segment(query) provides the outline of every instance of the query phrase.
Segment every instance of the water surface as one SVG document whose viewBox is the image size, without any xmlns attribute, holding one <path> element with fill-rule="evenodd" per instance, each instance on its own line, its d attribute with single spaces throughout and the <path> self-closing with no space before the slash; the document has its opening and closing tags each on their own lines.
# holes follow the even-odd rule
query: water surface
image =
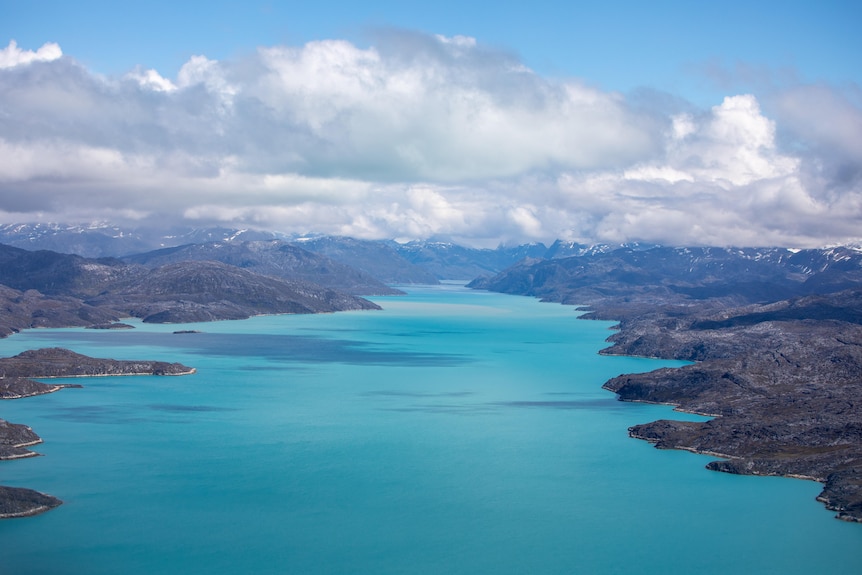
<svg viewBox="0 0 862 575">
<path fill-rule="evenodd" d="M 409 296 L 376 298 L 385 311 L 306 316 L 269 316 L 240 321 L 182 325 L 204 333 L 173 334 L 178 327 L 140 324 L 128 331 L 32 330 L 0 341 L 0 355 L 55 345 L 98 357 L 179 361 L 198 369 L 197 375 L 178 377 L 117 377 L 74 380 L 86 387 L 0 404 L 0 417 L 32 426 L 46 442 L 36 448 L 44 457 L 0 464 L 0 484 L 27 486 L 59 496 L 66 504 L 35 518 L 1 521 L 2 574 L 298 574 L 359 573 L 377 574 L 750 573 L 862 573 L 862 526 L 839 522 L 815 500 L 820 485 L 792 479 L 741 477 L 706 471 L 707 457 L 655 449 L 626 435 L 628 426 L 665 417 L 692 418 L 663 406 L 622 403 L 599 386 L 610 377 L 679 363 L 598 355 L 612 323 L 577 320 L 574 309 L 529 299 L 444 286 L 408 289 Z"/>
</svg>

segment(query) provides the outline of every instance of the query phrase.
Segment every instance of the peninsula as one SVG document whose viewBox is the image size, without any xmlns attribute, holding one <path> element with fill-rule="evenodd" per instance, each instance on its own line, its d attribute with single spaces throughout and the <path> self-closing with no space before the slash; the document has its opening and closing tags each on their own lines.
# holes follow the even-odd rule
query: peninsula
<svg viewBox="0 0 862 575">
<path fill-rule="evenodd" d="M 132 375 L 183 375 L 195 373 L 195 369 L 181 364 L 155 361 L 135 361 L 91 358 L 60 347 L 26 351 L 13 357 L 0 358 L 0 399 L 16 399 L 54 392 L 67 387 L 82 387 L 78 385 L 61 384 L 51 385 L 35 381 L 30 378 L 86 377 Z M 56 497 L 25 488 L 0 486 L 0 519 L 30 516 L 50 510 L 60 505 L 62 501 Z M 0 419 L 0 460 L 10 460 L 38 456 L 29 448 L 43 441 L 30 427 Z"/>
<path fill-rule="evenodd" d="M 620 322 L 609 340 L 613 345 L 600 353 L 695 361 L 686 367 L 617 376 L 603 385 L 622 400 L 669 404 L 680 410 L 714 416 L 707 422 L 658 421 L 630 427 L 629 434 L 665 449 L 682 449 L 723 458 L 706 465 L 711 470 L 750 475 L 778 475 L 809 479 L 824 483 L 818 499 L 846 521 L 862 521 L 862 344 L 862 251 L 848 247 L 811 250 L 761 249 L 675 248 L 629 246 L 615 250 L 586 252 L 562 259 L 525 261 L 493 277 L 475 281 L 470 286 L 580 306 L 588 312 L 580 317 Z"/>
</svg>

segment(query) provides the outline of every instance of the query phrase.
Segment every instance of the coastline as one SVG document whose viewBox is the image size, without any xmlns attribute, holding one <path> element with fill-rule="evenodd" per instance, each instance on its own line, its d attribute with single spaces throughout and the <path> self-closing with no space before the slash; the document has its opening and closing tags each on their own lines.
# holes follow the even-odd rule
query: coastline
<svg viewBox="0 0 862 575">
<path fill-rule="evenodd" d="M 0 486 L 0 520 L 35 516 L 60 506 L 63 502 L 54 496 L 26 488 Z"/>
<path fill-rule="evenodd" d="M 2 400 L 11 400 L 44 395 L 68 388 L 82 388 L 80 384 L 46 384 L 30 379 L 36 377 L 43 379 L 77 377 L 103 377 L 127 375 L 188 375 L 196 373 L 196 369 L 181 364 L 149 361 L 123 361 L 93 358 L 81 355 L 62 348 L 48 348 L 27 351 L 10 358 L 0 358 L 0 387 Z M 34 516 L 50 510 L 62 504 L 61 500 L 51 495 L 25 488 L 0 486 L 0 520 Z M 43 443 L 42 439 L 28 426 L 0 419 L 0 461 L 10 461 L 39 456 L 40 454 L 25 448 Z"/>
<path fill-rule="evenodd" d="M 601 387 L 616 394 L 620 401 L 672 406 L 674 410 L 712 418 L 707 422 L 655 421 L 628 428 L 629 437 L 649 442 L 659 449 L 675 449 L 722 459 L 706 464 L 708 470 L 751 476 L 775 476 L 819 482 L 824 489 L 814 498 L 844 522 L 862 523 L 862 444 L 854 434 L 861 424 L 854 393 L 859 387 L 861 327 L 852 323 L 850 329 L 812 323 L 770 322 L 749 327 L 749 331 L 760 329 L 759 336 L 771 335 L 767 345 L 753 345 L 746 329 L 736 329 L 741 341 L 730 347 L 715 334 L 684 325 L 674 329 L 648 324 L 656 318 L 631 315 L 618 323 L 618 328 L 608 339 L 613 345 L 598 352 L 603 355 L 695 360 L 693 364 L 640 374 L 623 374 L 604 383 Z M 606 319 L 607 309 L 620 310 L 612 304 L 606 308 L 596 301 L 589 315 L 577 319 Z M 705 358 L 681 357 L 679 351 L 692 346 L 694 340 L 705 353 Z M 835 365 L 844 365 L 840 376 L 835 375 Z M 841 400 L 851 407 L 835 408 Z M 659 353 L 637 353 L 645 350 Z"/>
<path fill-rule="evenodd" d="M 5 519 L 9 519 L 29 517 L 35 516 L 50 510 L 54 508 L 47 505 L 42 505 L 33 508 L 29 510 L 20 512 L 12 513 L 0 513 L 0 520 Z M 44 495 L 48 494 L 41 494 Z"/>
<path fill-rule="evenodd" d="M 170 377 L 175 376 L 191 375 L 197 372 L 196 368 L 190 368 L 186 371 L 180 371 L 173 373 L 154 373 L 149 371 L 139 372 L 115 373 L 80 374 L 60 375 L 35 375 L 30 377 L 37 377 L 41 379 L 78 378 L 120 377 L 129 376 L 145 376 L 154 375 Z M 22 395 L 18 397 L 4 397 L 0 399 L 15 399 L 52 393 L 61 389 L 68 388 L 83 387 L 75 384 L 69 384 L 67 385 L 56 385 L 49 391 L 39 392 L 28 395 Z"/>
</svg>

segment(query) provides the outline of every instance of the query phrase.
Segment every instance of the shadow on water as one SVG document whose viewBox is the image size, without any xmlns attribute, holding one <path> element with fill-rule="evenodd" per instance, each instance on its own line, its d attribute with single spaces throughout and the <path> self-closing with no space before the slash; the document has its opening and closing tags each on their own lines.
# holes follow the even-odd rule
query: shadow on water
<svg viewBox="0 0 862 575">
<path fill-rule="evenodd" d="M 272 361 L 314 363 L 329 362 L 360 365 L 382 365 L 412 367 L 435 366 L 459 366 L 472 362 L 469 356 L 460 354 L 419 352 L 378 347 L 369 342 L 283 334 L 245 334 L 239 339 L 235 334 L 207 333 L 194 334 L 190 337 L 178 337 L 174 334 L 145 332 L 124 333 L 122 338 L 106 338 L 87 332 L 68 332 L 63 335 L 65 341 L 95 343 L 106 346 L 126 347 L 131 346 L 149 346 L 179 348 L 193 354 L 209 357 L 261 357 Z M 46 332 L 45 338 L 54 337 Z"/>
</svg>

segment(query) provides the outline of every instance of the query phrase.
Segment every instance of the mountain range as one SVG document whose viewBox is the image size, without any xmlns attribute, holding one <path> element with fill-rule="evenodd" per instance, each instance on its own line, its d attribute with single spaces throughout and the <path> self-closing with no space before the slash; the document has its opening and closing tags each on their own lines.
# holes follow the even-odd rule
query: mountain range
<svg viewBox="0 0 862 575">
<path fill-rule="evenodd" d="M 367 292 L 363 286 L 370 276 L 387 285 L 410 284 L 434 284 L 441 280 L 459 280 L 468 281 L 481 276 L 491 276 L 527 257 L 547 259 L 613 250 L 616 246 L 583 244 L 559 241 L 548 247 L 541 243 L 498 247 L 493 249 L 465 247 L 451 242 L 434 240 L 403 242 L 388 240 L 366 240 L 337 236 L 297 236 L 272 232 L 230 228 L 126 229 L 103 223 L 80 225 L 49 223 L 19 223 L 0 225 L 0 243 L 33 251 L 46 250 L 94 258 L 115 257 L 148 265 L 212 256 L 213 252 L 205 254 L 208 248 L 257 244 L 261 252 L 270 251 L 269 262 L 253 262 L 251 266 L 271 275 L 307 273 L 306 278 L 326 286 L 326 278 L 319 275 L 325 263 L 312 264 L 311 269 L 303 270 L 284 260 L 288 258 L 307 259 L 307 255 L 275 253 L 281 246 L 291 245 L 347 265 L 361 273 L 354 281 L 359 291 L 350 292 L 364 295 L 374 294 L 379 285 Z M 214 259 L 242 267 L 248 259 L 241 249 Z M 262 253 L 257 253 L 254 258 L 268 257 Z"/>
</svg>

